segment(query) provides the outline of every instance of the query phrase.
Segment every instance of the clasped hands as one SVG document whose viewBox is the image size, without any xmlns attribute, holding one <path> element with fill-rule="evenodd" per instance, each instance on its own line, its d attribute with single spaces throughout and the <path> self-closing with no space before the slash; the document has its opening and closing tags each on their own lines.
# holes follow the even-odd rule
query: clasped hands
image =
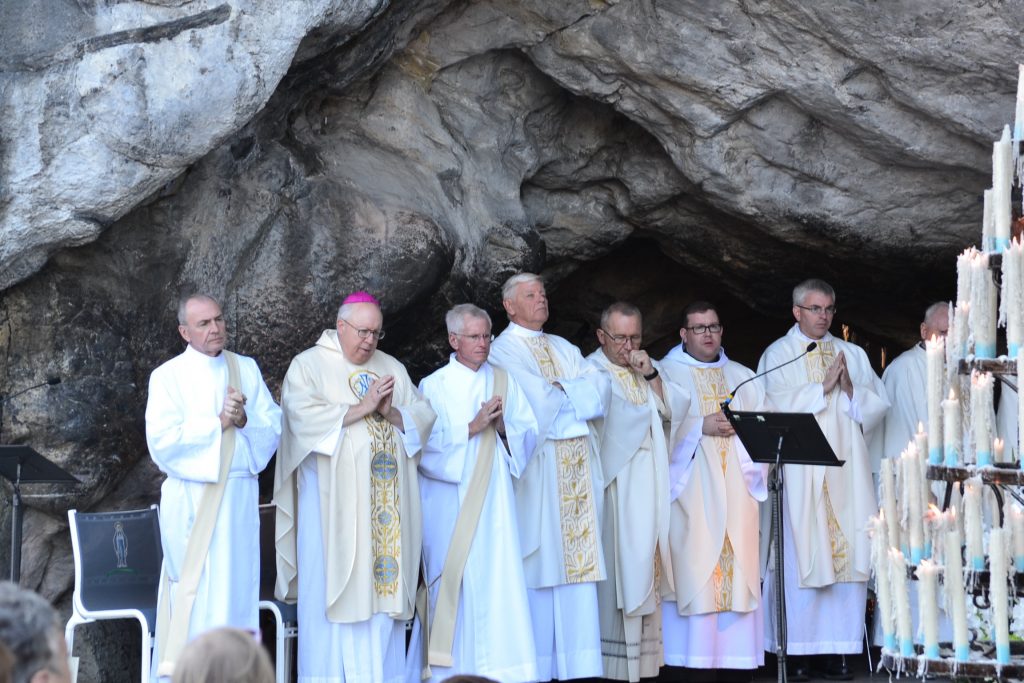
<svg viewBox="0 0 1024 683">
<path fill-rule="evenodd" d="M 853 383 L 850 376 L 844 353 L 840 351 L 833 361 L 826 373 L 825 377 L 822 383 L 825 396 L 831 393 L 837 386 L 852 399 L 853 395 Z"/>
<path fill-rule="evenodd" d="M 219 417 L 222 427 L 222 431 L 233 425 L 238 428 L 244 427 L 247 422 L 247 415 L 244 407 L 247 399 L 243 393 L 234 388 L 229 386 L 226 393 L 222 409 L 218 417 Z"/>
<path fill-rule="evenodd" d="M 372 381 L 363 397 L 355 407 L 349 410 L 346 416 L 346 422 L 358 420 L 375 412 L 391 423 L 398 425 L 401 420 L 401 414 L 392 404 L 395 382 L 395 377 L 391 375 L 386 375 Z"/>
<path fill-rule="evenodd" d="M 503 406 L 501 397 L 496 396 L 481 404 L 481 408 L 468 426 L 469 437 L 471 438 L 483 431 L 493 423 L 498 435 L 505 436 L 505 425 L 503 419 Z"/>
</svg>

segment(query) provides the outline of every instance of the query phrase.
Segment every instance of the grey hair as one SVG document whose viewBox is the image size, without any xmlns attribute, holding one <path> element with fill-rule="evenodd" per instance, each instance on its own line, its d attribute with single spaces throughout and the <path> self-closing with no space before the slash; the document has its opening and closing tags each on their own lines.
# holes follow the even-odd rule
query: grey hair
<svg viewBox="0 0 1024 683">
<path fill-rule="evenodd" d="M 28 683 L 35 673 L 43 670 L 56 668 L 55 660 L 61 635 L 61 626 L 56 611 L 47 601 L 37 594 L 9 581 L 1 581 L 0 586 L 0 641 L 7 645 L 14 659 L 12 683 Z"/>
<path fill-rule="evenodd" d="M 515 290 L 519 285 L 534 282 L 538 282 L 544 284 L 543 278 L 533 273 L 524 272 L 512 276 L 506 280 L 502 287 L 502 300 L 512 300 Z"/>
<path fill-rule="evenodd" d="M 369 302 L 358 302 L 354 303 L 342 304 L 339 308 L 337 314 L 337 320 L 342 320 L 343 319 L 347 321 L 349 316 L 354 309 L 354 307 L 362 303 L 371 303 Z"/>
<path fill-rule="evenodd" d="M 794 306 L 802 305 L 807 295 L 812 292 L 821 293 L 831 298 L 833 305 L 836 303 L 836 297 L 834 289 L 828 283 L 820 279 L 812 278 L 804 281 L 797 285 L 793 290 L 792 301 Z"/>
<path fill-rule="evenodd" d="M 212 302 L 220 306 L 219 300 L 207 294 L 200 292 L 194 292 L 184 295 L 179 299 L 177 311 L 177 318 L 179 325 L 187 325 L 186 311 L 188 303 L 193 300 L 204 300 Z"/>
<path fill-rule="evenodd" d="M 927 325 L 928 325 L 935 316 L 942 311 L 948 311 L 949 306 L 949 302 L 943 301 L 939 301 L 931 304 L 925 311 L 922 322 Z"/>
<path fill-rule="evenodd" d="M 611 304 L 602 312 L 600 320 L 600 327 L 606 330 L 609 320 L 613 314 L 617 313 L 626 317 L 635 317 L 639 318 L 642 325 L 642 315 L 640 309 L 633 304 L 626 302 L 620 301 Z"/>
<path fill-rule="evenodd" d="M 492 324 L 490 316 L 486 311 L 470 303 L 456 305 L 448 311 L 445 317 L 446 328 L 449 334 L 461 334 L 465 328 L 465 322 L 467 318 L 475 318 L 485 320 L 490 328 Z"/>
</svg>

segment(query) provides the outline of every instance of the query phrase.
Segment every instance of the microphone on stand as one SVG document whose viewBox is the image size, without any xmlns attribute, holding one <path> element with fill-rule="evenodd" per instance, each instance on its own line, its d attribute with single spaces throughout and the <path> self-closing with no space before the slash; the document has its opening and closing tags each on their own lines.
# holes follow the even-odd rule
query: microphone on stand
<svg viewBox="0 0 1024 683">
<path fill-rule="evenodd" d="M 763 372 L 745 380 L 738 385 L 720 405 L 728 417 L 729 411 L 729 406 L 740 388 L 746 384 L 756 379 L 760 378 L 785 366 L 795 362 L 803 357 L 817 348 L 817 342 L 812 341 L 807 346 L 804 352 L 794 358 Z"/>
</svg>

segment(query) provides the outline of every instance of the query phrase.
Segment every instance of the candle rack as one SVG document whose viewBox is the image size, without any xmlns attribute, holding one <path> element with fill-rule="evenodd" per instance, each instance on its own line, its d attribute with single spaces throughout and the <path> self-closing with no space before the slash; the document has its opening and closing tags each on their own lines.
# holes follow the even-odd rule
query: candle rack
<svg viewBox="0 0 1024 683">
<path fill-rule="evenodd" d="M 1015 658 L 1008 664 L 999 665 L 994 659 L 995 647 L 984 645 L 977 640 L 971 643 L 971 650 L 979 653 L 987 659 L 958 662 L 954 659 L 951 643 L 940 643 L 940 658 L 929 658 L 924 656 L 922 646 L 916 644 L 915 649 L 918 654 L 912 657 L 904 657 L 889 651 L 883 651 L 880 660 L 880 665 L 896 676 L 904 674 L 920 677 L 928 675 L 946 676 L 959 679 L 1024 679 L 1024 642 L 1015 641 L 1010 643 L 1011 655 Z"/>
</svg>

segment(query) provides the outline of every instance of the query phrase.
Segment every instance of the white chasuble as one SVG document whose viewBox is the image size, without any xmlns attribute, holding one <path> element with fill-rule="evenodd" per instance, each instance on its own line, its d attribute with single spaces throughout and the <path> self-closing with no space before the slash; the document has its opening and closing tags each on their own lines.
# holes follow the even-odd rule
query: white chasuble
<svg viewBox="0 0 1024 683">
<path fill-rule="evenodd" d="M 603 538 L 608 579 L 598 586 L 605 678 L 636 681 L 641 677 L 656 676 L 663 662 L 660 609 L 660 586 L 663 575 L 671 579 L 672 566 L 668 553 L 669 505 L 668 460 L 665 430 L 673 415 L 685 413 L 674 389 L 665 378 L 662 383 L 668 401 L 662 401 L 637 371 L 611 363 L 600 347 L 586 359 L 607 377 L 604 416 L 592 421 L 592 429 L 598 441 L 602 468 L 605 476 Z"/>
<path fill-rule="evenodd" d="M 538 422 L 537 452 L 515 484 L 516 498 L 527 585 L 534 588 L 598 581 L 605 579 L 599 525 L 604 478 L 587 421 L 602 414 L 600 377 L 594 368 L 586 363 L 577 348 L 559 337 L 531 331 L 512 324 L 493 342 L 490 361 L 508 372 L 525 392 Z"/>
<path fill-rule="evenodd" d="M 486 495 L 462 576 L 452 653 L 454 665 L 450 667 L 431 666 L 433 682 L 458 674 L 475 674 L 507 683 L 537 681 L 536 655 L 521 555 L 512 481 L 522 474 L 536 446 L 536 422 L 525 396 L 510 376 L 503 405 L 505 440 L 498 438 L 491 453 L 479 453 L 483 433 L 468 437 L 468 426 L 484 403 L 494 395 L 494 371 L 487 362 L 476 371 L 460 363 L 452 356 L 448 364 L 424 379 L 419 387 L 438 415 L 419 464 L 419 483 L 424 521 L 424 575 L 430 590 L 430 615 L 433 619 L 439 583 L 456 524 L 478 457 L 494 459 Z M 418 618 L 413 631 L 406 677 L 407 683 L 419 682 L 422 666 L 423 631 Z"/>
<path fill-rule="evenodd" d="M 174 604 L 173 597 L 183 569 L 182 564 L 204 485 L 218 481 L 222 432 L 220 417 L 229 377 L 224 356 L 210 357 L 188 346 L 184 352 L 152 371 L 146 411 L 146 437 L 152 459 L 167 477 L 161 488 L 161 538 L 170 595 L 160 595 Z M 246 425 L 236 430 L 234 454 L 189 623 L 189 639 L 214 627 L 229 626 L 247 629 L 258 628 L 259 550 L 258 475 L 267 465 L 276 450 L 281 429 L 281 411 L 273 399 L 253 358 L 238 356 L 240 389 L 246 397 Z M 160 662 L 159 653 L 154 653 L 153 664 Z"/>
<path fill-rule="evenodd" d="M 769 404 L 775 411 L 812 413 L 839 459 L 846 463 L 841 467 L 799 466 L 786 468 L 784 497 L 787 517 L 800 522 L 793 549 L 798 561 L 800 586 L 820 587 L 839 582 L 865 582 L 870 575 L 870 545 L 867 534 L 868 518 L 878 512 L 865 436 L 879 425 L 889 406 L 884 387 L 861 348 L 827 335 L 817 342 L 817 348 L 802 359 L 767 375 L 764 379 Z M 795 324 L 787 335 L 770 345 L 760 360 L 758 373 L 800 356 L 810 341 Z M 840 351 L 844 353 L 854 388 L 852 400 L 837 387 L 826 397 L 821 383 L 829 366 Z"/>
<path fill-rule="evenodd" d="M 363 365 L 355 365 L 344 359 L 335 330 L 326 330 L 315 346 L 293 358 L 281 390 L 284 415 L 280 454 L 275 473 L 275 501 L 277 505 L 278 598 L 299 601 L 299 677 L 301 681 L 358 681 L 401 680 L 405 666 L 401 622 L 412 617 L 419 568 L 422 533 L 415 459 L 429 436 L 435 416 L 398 361 L 379 350 Z M 393 404 L 403 416 L 404 432 L 374 413 L 346 427 L 342 423 L 347 410 L 361 399 L 373 380 L 389 375 L 395 376 Z"/>
<path fill-rule="evenodd" d="M 684 392 L 691 428 L 700 433 L 695 447 L 685 439 L 677 439 L 673 459 L 686 459 L 672 481 L 671 550 L 675 580 L 666 596 L 665 623 L 666 661 L 672 665 L 696 668 L 755 668 L 763 663 L 763 623 L 759 572 L 758 503 L 767 497 L 765 467 L 752 461 L 738 438 L 702 435 L 703 417 L 719 412 L 730 391 L 754 375 L 749 369 L 728 359 L 723 349 L 715 362 L 699 362 L 678 345 L 661 362 L 665 375 Z M 765 400 L 762 386 L 755 381 L 742 387 L 731 404 L 734 410 L 763 410 Z"/>
</svg>

